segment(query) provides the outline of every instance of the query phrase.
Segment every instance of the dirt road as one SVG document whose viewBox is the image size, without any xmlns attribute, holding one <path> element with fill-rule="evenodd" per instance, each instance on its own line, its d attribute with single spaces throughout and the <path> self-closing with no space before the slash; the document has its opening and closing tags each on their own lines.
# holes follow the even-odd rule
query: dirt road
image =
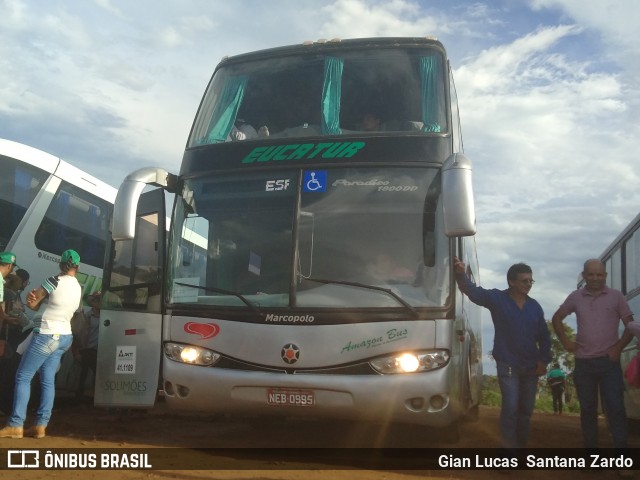
<svg viewBox="0 0 640 480">
<path fill-rule="evenodd" d="M 352 461 L 363 455 L 362 451 L 348 449 L 393 448 L 447 448 L 456 457 L 462 448 L 495 448 L 499 447 L 497 427 L 498 409 L 482 407 L 479 422 L 464 424 L 462 440 L 454 447 L 441 444 L 437 435 L 397 428 L 385 429 L 373 426 L 343 422 L 291 421 L 262 421 L 176 414 L 168 411 L 163 404 L 148 412 L 128 411 L 111 411 L 59 401 L 45 439 L 0 439 L 0 449 L 27 449 L 66 448 L 77 450 L 104 452 L 114 448 L 140 453 L 145 448 L 178 447 L 190 450 L 167 450 L 163 458 L 165 466 L 174 456 L 177 465 L 195 465 L 199 470 L 118 470 L 55 470 L 41 471 L 14 470 L 0 473 L 5 478 L 25 479 L 52 478 L 85 479 L 190 479 L 205 478 L 262 480 L 269 479 L 317 478 L 394 480 L 419 478 L 488 480 L 496 477 L 496 471 L 470 470 L 413 471 L 393 467 L 402 457 L 391 462 L 383 462 L 380 469 L 371 468 L 371 464 Z M 578 417 L 536 413 L 532 423 L 531 448 L 579 448 L 582 444 Z M 511 471 L 516 478 L 535 479 L 573 478 L 581 473 L 551 470 Z M 604 447 L 611 446 L 603 418 L 601 422 L 602 442 Z M 614 471 L 599 472 L 599 480 L 618 478 Z M 636 432 L 631 439 L 632 447 L 640 447 L 640 437 Z M 212 451 L 196 450 L 205 448 L 224 449 Z"/>
</svg>

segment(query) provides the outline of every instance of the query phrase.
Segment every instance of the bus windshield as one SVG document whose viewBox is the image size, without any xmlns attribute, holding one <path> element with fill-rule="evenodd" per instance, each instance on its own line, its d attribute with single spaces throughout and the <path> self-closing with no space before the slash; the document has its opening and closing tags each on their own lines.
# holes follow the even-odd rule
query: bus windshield
<svg viewBox="0 0 640 480">
<path fill-rule="evenodd" d="M 373 134 L 384 132 L 413 132 L 419 134 L 443 133 L 448 131 L 445 94 L 446 71 L 442 52 L 435 48 L 423 47 L 419 49 L 381 48 L 367 50 L 341 51 L 334 56 L 328 53 L 287 56 L 225 64 L 217 69 L 207 90 L 194 124 L 188 147 L 198 146 L 230 141 L 330 135 Z"/>
<path fill-rule="evenodd" d="M 436 168 L 347 167 L 322 170 L 286 170 L 237 173 L 185 180 L 181 198 L 176 209 L 170 255 L 171 281 L 170 301 L 175 304 L 205 304 L 246 308 L 254 307 L 386 308 L 443 307 L 449 297 L 449 243 L 443 232 L 440 201 L 440 179 Z"/>
</svg>

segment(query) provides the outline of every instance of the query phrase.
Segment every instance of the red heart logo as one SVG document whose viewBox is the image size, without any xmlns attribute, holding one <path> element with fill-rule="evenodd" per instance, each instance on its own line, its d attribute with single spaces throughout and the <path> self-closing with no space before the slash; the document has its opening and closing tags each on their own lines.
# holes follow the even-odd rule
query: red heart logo
<svg viewBox="0 0 640 480">
<path fill-rule="evenodd" d="M 218 325 L 214 323 L 208 323 L 206 324 L 193 322 L 189 322 L 184 325 L 184 331 L 191 334 L 195 334 L 199 335 L 203 339 L 208 339 L 216 336 L 220 331 L 220 329 Z"/>
</svg>

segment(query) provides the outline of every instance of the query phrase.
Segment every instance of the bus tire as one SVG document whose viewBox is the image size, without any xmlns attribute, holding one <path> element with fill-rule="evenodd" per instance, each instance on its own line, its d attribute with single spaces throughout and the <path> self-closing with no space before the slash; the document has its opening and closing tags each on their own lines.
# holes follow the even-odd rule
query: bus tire
<svg viewBox="0 0 640 480">
<path fill-rule="evenodd" d="M 464 417 L 466 421 L 471 422 L 477 422 L 479 419 L 479 404 L 470 407 L 466 412 Z"/>
<path fill-rule="evenodd" d="M 437 429 L 438 437 L 442 443 L 447 444 L 455 444 L 459 442 L 461 437 L 460 424 L 460 420 L 456 420 L 447 427 L 441 427 Z"/>
<path fill-rule="evenodd" d="M 473 396 L 471 390 L 471 373 L 470 356 L 467 354 L 467 365 L 464 386 L 463 400 L 462 403 L 464 409 L 463 418 L 466 421 L 471 422 L 475 422 L 479 420 L 479 402 L 473 405 Z"/>
</svg>

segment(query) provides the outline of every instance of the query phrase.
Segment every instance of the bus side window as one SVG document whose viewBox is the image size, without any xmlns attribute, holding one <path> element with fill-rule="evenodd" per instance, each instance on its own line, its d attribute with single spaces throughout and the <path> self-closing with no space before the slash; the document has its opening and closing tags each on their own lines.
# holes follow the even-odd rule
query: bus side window
<svg viewBox="0 0 640 480">
<path fill-rule="evenodd" d="M 63 182 L 48 208 L 44 218 L 35 235 L 36 248 L 58 255 L 67 248 L 72 248 L 78 251 L 82 262 L 99 268 L 103 268 L 107 236 L 108 221 L 111 211 L 108 203 L 69 184 Z"/>
</svg>

